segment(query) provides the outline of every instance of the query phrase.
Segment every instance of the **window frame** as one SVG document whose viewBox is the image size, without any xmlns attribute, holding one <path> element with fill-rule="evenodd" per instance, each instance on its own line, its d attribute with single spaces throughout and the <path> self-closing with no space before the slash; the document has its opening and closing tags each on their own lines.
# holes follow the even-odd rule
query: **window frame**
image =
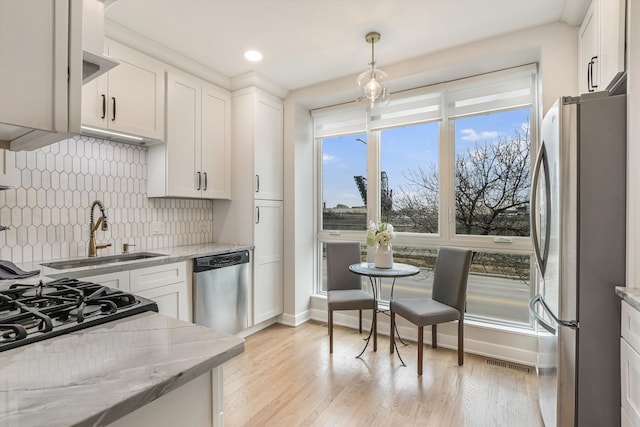
<svg viewBox="0 0 640 427">
<path fill-rule="evenodd" d="M 393 243 L 399 246 L 408 246 L 420 248 L 437 248 L 443 246 L 463 246 L 479 252 L 493 252 L 516 255 L 526 255 L 530 257 L 530 289 L 531 295 L 537 279 L 533 254 L 533 245 L 531 236 L 509 236 L 510 242 L 505 242 L 497 236 L 468 235 L 456 234 L 455 211 L 455 119 L 483 113 L 479 112 L 453 117 L 449 117 L 449 93 L 459 91 L 472 91 L 476 87 L 495 85 L 500 78 L 527 74 L 531 75 L 530 131 L 530 170 L 532 170 L 537 148 L 540 109 L 537 64 L 528 64 L 523 66 L 416 89 L 394 94 L 398 97 L 409 97 L 417 94 L 429 97 L 440 92 L 441 99 L 440 106 L 442 118 L 438 120 L 432 115 L 426 120 L 403 124 L 403 126 L 439 121 L 438 153 L 439 185 L 439 220 L 438 233 L 414 233 L 406 232 L 398 233 Z M 364 242 L 367 230 L 324 230 L 322 222 L 322 193 L 323 189 L 322 138 L 314 135 L 315 149 L 315 208 L 316 276 L 314 293 L 322 295 L 322 244 L 331 241 L 351 241 Z M 397 126 L 386 126 L 379 130 L 371 129 L 370 123 L 375 114 L 366 114 L 367 154 L 367 177 L 379 177 L 367 180 L 367 222 L 371 221 L 378 222 L 381 217 L 381 204 L 379 188 L 381 167 L 381 131 Z M 353 113 L 355 105 L 351 103 L 346 106 L 333 107 L 321 110 L 323 114 L 338 114 L 341 109 Z M 490 324 L 503 324 L 486 318 L 467 315 L 470 319 Z M 483 112 L 488 113 L 520 108 L 518 105 L 507 108 Z M 359 133 L 351 131 L 343 135 Z M 317 113 L 311 112 L 315 119 Z M 503 323 L 507 326 L 514 326 L 508 323 Z"/>
</svg>

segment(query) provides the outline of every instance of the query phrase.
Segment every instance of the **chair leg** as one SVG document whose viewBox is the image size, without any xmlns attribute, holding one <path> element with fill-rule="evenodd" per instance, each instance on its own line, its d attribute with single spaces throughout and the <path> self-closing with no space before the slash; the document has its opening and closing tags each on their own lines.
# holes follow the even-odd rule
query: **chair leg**
<svg viewBox="0 0 640 427">
<path fill-rule="evenodd" d="M 377 311 L 374 307 L 373 312 L 372 318 L 373 326 L 372 324 L 373 338 L 373 352 L 377 351 Z"/>
<path fill-rule="evenodd" d="M 432 325 L 432 348 L 436 349 L 437 347 L 437 324 L 433 324 L 435 325 Z"/>
<path fill-rule="evenodd" d="M 391 311 L 390 316 L 390 354 L 394 354 L 395 340 L 395 313 Z"/>
<path fill-rule="evenodd" d="M 362 310 L 359 310 L 359 333 L 362 333 Z"/>
<path fill-rule="evenodd" d="M 328 327 L 329 331 L 330 349 L 330 353 L 333 353 L 333 311 L 329 309 L 328 316 Z"/>
<path fill-rule="evenodd" d="M 418 328 L 418 354 L 417 371 L 419 376 L 423 375 L 422 374 L 423 360 L 423 343 L 424 345 L 423 331 L 424 327 L 420 326 Z"/>
<path fill-rule="evenodd" d="M 458 363 L 460 366 L 463 365 L 464 352 L 463 347 L 463 320 L 462 317 L 459 321 L 458 326 Z"/>
</svg>

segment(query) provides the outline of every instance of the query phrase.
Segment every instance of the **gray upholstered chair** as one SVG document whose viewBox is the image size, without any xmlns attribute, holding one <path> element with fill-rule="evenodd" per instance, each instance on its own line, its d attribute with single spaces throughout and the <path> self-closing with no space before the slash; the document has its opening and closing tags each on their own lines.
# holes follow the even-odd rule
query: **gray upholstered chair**
<svg viewBox="0 0 640 427">
<path fill-rule="evenodd" d="M 377 350 L 376 310 L 377 305 L 373 295 L 363 290 L 361 276 L 355 274 L 348 269 L 349 265 L 361 262 L 360 244 L 356 242 L 332 242 L 326 244 L 327 285 L 328 329 L 330 340 L 330 353 L 333 353 L 333 312 L 337 310 L 359 310 L 359 332 L 362 333 L 362 310 L 369 309 L 373 310 L 372 327 L 374 351 Z"/>
<path fill-rule="evenodd" d="M 467 284 L 472 255 L 472 251 L 465 249 L 444 247 L 439 250 L 434 270 L 432 298 L 394 300 L 390 302 L 391 319 L 390 340 L 390 353 L 394 351 L 394 338 L 395 318 L 396 314 L 418 326 L 418 363 L 417 367 L 418 375 L 422 375 L 423 355 L 423 327 L 432 324 L 432 347 L 437 349 L 437 324 L 458 320 L 458 364 L 463 365 L 463 323 Z"/>
</svg>

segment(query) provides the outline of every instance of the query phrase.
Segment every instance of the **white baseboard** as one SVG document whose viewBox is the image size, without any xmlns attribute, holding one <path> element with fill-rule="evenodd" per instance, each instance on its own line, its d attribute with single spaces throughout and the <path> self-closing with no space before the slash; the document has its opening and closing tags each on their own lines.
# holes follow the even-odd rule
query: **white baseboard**
<svg viewBox="0 0 640 427">
<path fill-rule="evenodd" d="M 274 318 L 267 320 L 256 325 L 254 325 L 244 330 L 239 332 L 235 335 L 240 337 L 245 338 L 260 331 L 261 330 L 266 328 L 278 322 L 276 316 Z"/>
<path fill-rule="evenodd" d="M 310 320 L 311 320 L 311 311 L 307 309 L 307 311 L 300 313 L 296 315 L 293 315 L 286 313 L 281 314 L 278 318 L 278 323 L 293 327 L 297 327 Z"/>
</svg>

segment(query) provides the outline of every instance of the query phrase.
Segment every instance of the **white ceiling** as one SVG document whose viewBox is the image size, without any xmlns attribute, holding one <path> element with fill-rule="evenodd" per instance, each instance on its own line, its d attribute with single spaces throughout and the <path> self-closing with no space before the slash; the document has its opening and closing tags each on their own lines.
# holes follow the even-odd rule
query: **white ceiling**
<svg viewBox="0 0 640 427">
<path fill-rule="evenodd" d="M 357 74 L 366 69 L 371 54 L 370 47 L 363 38 L 368 31 L 379 31 L 383 37 L 375 46 L 377 65 L 381 69 L 390 64 L 477 40 L 551 22 L 564 21 L 574 25 L 581 20 L 591 0 L 105 0 L 107 25 L 112 21 L 186 57 L 190 58 L 231 79 L 253 70 L 285 89 L 293 90 L 336 78 Z M 263 61 L 252 65 L 242 57 L 246 49 L 259 49 L 264 55 Z"/>
</svg>

